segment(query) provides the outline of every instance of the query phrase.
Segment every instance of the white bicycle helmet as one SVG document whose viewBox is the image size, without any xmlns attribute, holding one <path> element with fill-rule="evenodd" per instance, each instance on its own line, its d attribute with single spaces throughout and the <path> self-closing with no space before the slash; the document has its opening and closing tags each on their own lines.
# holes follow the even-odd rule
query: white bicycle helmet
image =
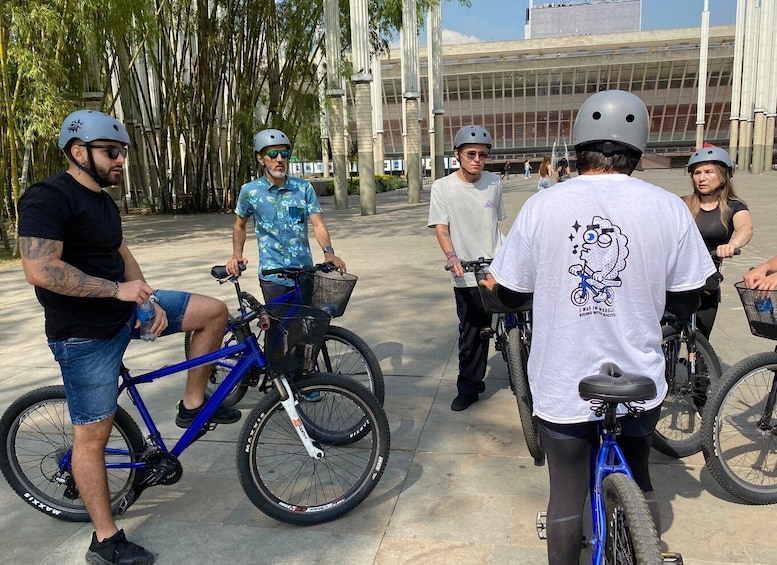
<svg viewBox="0 0 777 565">
<path fill-rule="evenodd" d="M 575 119 L 573 134 L 573 142 L 575 146 L 597 143 L 604 153 L 609 153 L 615 150 L 617 145 L 627 146 L 643 153 L 646 147 L 649 130 L 649 117 L 645 105 L 640 98 L 629 92 L 618 90 L 609 90 L 594 94 L 584 101 Z"/>
<path fill-rule="evenodd" d="M 72 140 L 79 139 L 87 144 L 97 140 L 106 140 L 115 141 L 127 145 L 131 142 L 129 136 L 124 125 L 114 118 L 98 111 L 88 110 L 77 110 L 68 115 L 61 126 L 58 145 L 60 149 L 64 149 Z"/>
<path fill-rule="evenodd" d="M 483 126 L 468 125 L 461 128 L 457 133 L 454 139 L 453 148 L 458 149 L 461 145 L 468 144 L 481 144 L 485 145 L 490 149 L 492 145 L 492 139 L 490 134 Z"/>
<path fill-rule="evenodd" d="M 267 147 L 277 145 L 285 145 L 290 149 L 292 144 L 286 134 L 279 130 L 275 129 L 267 129 L 258 133 L 254 136 L 253 145 L 254 152 L 258 153 Z"/>
<path fill-rule="evenodd" d="M 697 164 L 705 162 L 718 162 L 725 166 L 728 170 L 730 178 L 734 176 L 734 165 L 727 151 L 722 148 L 714 146 L 710 146 L 708 147 L 704 147 L 693 153 L 688 162 L 687 167 L 688 173 L 691 174 L 694 167 Z"/>
</svg>

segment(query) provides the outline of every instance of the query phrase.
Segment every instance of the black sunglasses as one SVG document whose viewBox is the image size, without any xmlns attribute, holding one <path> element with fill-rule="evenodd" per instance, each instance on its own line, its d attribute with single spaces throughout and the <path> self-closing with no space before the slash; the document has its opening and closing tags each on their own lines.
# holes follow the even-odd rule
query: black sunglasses
<svg viewBox="0 0 777 565">
<path fill-rule="evenodd" d="M 279 154 L 284 159 L 288 159 L 291 154 L 289 150 L 269 150 L 264 154 L 271 159 L 276 159 Z"/>
<path fill-rule="evenodd" d="M 120 155 L 126 159 L 128 152 L 128 148 L 125 146 L 108 145 L 94 144 L 86 144 L 83 146 L 90 148 L 103 149 L 107 155 L 111 160 L 116 160 Z"/>
</svg>

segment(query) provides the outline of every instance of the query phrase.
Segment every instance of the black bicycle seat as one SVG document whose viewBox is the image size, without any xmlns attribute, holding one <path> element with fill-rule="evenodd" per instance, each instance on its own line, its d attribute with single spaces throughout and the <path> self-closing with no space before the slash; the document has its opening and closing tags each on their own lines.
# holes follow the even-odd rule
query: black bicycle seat
<svg viewBox="0 0 777 565">
<path fill-rule="evenodd" d="M 608 374 L 598 374 L 582 378 L 578 388 L 580 397 L 584 400 L 600 400 L 604 402 L 622 403 L 649 400 L 655 398 L 657 394 L 656 384 L 651 378 L 639 375 L 616 374 L 615 376 Z"/>
</svg>

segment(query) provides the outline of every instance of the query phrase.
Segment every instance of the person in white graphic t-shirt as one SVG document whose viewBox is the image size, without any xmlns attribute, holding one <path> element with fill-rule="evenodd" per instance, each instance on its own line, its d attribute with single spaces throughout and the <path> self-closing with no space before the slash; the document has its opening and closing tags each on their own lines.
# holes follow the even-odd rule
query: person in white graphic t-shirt
<svg viewBox="0 0 777 565">
<path fill-rule="evenodd" d="M 491 277 L 486 282 L 505 303 L 533 294 L 533 335 L 527 370 L 541 445 L 547 456 L 550 479 L 550 498 L 547 511 L 548 560 L 551 565 L 576 565 L 580 558 L 584 504 L 589 486 L 591 446 L 598 441 L 596 416 L 589 403 L 580 399 L 577 386 L 582 378 L 602 372 L 604 364 L 613 362 L 626 374 L 646 375 L 656 382 L 658 397 L 645 403 L 641 417 L 625 416 L 619 419 L 622 431 L 618 441 L 651 510 L 660 536 L 659 516 L 648 467 L 652 435 L 666 390 L 660 321 L 668 301 L 678 315 L 695 311 L 700 289 L 715 269 L 689 210 L 680 198 L 658 187 L 630 177 L 646 147 L 649 125 L 648 111 L 642 101 L 631 93 L 615 90 L 596 93 L 584 102 L 576 117 L 573 134 L 579 176 L 533 196 L 525 204 L 491 266 Z"/>
</svg>

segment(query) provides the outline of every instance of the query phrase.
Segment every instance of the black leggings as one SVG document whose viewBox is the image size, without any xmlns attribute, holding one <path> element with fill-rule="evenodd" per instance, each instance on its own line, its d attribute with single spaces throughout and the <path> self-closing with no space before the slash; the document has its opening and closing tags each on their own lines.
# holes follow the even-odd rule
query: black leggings
<svg viewBox="0 0 777 565">
<path fill-rule="evenodd" d="M 590 486 L 590 459 L 593 448 L 599 444 L 597 425 L 593 423 L 585 430 L 578 424 L 571 425 L 573 437 L 564 437 L 564 426 L 549 423 L 539 420 L 540 443 L 546 454 L 550 479 L 550 498 L 547 510 L 547 537 L 548 561 L 550 565 L 578 565 L 582 547 L 584 506 Z M 648 466 L 648 460 L 652 442 L 652 431 L 660 413 L 660 407 L 642 414 L 639 426 L 651 430 L 649 435 L 637 437 L 620 435 L 618 441 L 638 485 L 644 493 L 659 534 L 660 530 L 658 505 L 654 497 Z M 629 425 L 628 420 L 637 421 L 629 416 L 621 419 L 625 434 Z"/>
</svg>

